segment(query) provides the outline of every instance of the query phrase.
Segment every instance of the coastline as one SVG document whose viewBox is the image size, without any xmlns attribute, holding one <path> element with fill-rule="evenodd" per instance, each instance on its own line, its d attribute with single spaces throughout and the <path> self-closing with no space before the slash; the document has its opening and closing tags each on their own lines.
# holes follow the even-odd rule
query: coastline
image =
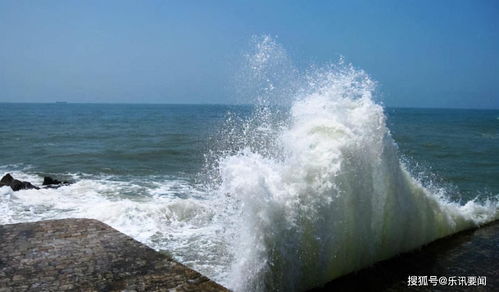
<svg viewBox="0 0 499 292">
<path fill-rule="evenodd" d="M 177 291 L 229 291 L 223 287 L 197 272 L 177 262 L 165 254 L 159 253 L 128 236 L 99 221 L 91 219 L 63 219 L 23 223 L 0 225 L 0 291 L 65 291 L 77 289 L 83 291 L 169 291 L 173 289 Z"/>
<path fill-rule="evenodd" d="M 0 225 L 0 291 L 30 291 L 49 290 L 64 291 L 76 289 L 87 291 L 168 291 L 173 288 L 179 291 L 230 291 L 193 270 L 175 261 L 164 253 L 157 252 L 96 219 L 62 219 L 23 223 Z M 498 278 L 499 265 L 497 261 L 499 238 L 499 221 L 494 221 L 475 229 L 463 231 L 435 241 L 416 251 L 402 254 L 391 259 L 376 263 L 369 267 L 334 280 L 322 287 L 310 291 L 357 291 L 367 289 L 374 291 L 393 291 L 408 290 L 423 291 L 435 289 L 458 291 L 473 288 L 463 285 L 433 287 L 432 285 L 408 287 L 408 276 L 484 276 L 488 279 L 486 285 L 475 285 L 474 291 L 489 291 L 499 287 Z"/>
<path fill-rule="evenodd" d="M 371 266 L 333 280 L 322 287 L 311 289 L 310 292 L 335 291 L 435 291 L 492 291 L 499 289 L 499 236 L 499 219 L 476 228 L 465 230 L 434 241 L 412 252 L 404 253 L 389 259 L 375 263 Z M 438 282 L 436 286 L 429 282 L 425 285 L 408 285 L 408 276 L 429 276 L 445 277 L 448 281 L 452 276 L 456 279 L 463 276 L 467 277 L 486 277 L 486 285 L 466 285 L 458 283 L 442 285 Z"/>
</svg>

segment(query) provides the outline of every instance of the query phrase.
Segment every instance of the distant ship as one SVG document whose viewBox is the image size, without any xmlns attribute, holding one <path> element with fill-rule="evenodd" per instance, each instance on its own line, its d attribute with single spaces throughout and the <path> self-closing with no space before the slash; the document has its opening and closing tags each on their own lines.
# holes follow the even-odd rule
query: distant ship
<svg viewBox="0 0 499 292">
<path fill-rule="evenodd" d="M 54 103 L 59 104 L 66 104 L 69 102 L 65 101 L 57 101 Z"/>
</svg>

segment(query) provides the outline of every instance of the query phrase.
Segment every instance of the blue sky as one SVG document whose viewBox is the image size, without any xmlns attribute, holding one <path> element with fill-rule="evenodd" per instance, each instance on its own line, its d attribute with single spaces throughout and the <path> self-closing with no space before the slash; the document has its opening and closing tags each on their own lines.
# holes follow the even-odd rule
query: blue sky
<svg viewBox="0 0 499 292">
<path fill-rule="evenodd" d="M 335 61 L 340 55 L 357 67 L 366 70 L 378 83 L 384 104 L 389 106 L 499 108 L 499 2 L 482 0 L 416 1 L 14 1 L 0 0 L 0 102 L 50 102 L 63 100 L 73 102 L 180 103 L 234 103 L 232 78 L 240 58 L 252 36 L 266 34 L 276 37 L 298 67 Z"/>
</svg>

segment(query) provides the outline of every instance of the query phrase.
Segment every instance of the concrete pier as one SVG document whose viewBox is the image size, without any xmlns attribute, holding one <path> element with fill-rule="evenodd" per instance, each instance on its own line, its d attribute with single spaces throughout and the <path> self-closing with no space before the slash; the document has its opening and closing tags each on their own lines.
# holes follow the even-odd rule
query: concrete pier
<svg viewBox="0 0 499 292">
<path fill-rule="evenodd" d="M 228 290 L 189 268 L 175 261 L 166 255 L 159 253 L 97 220 L 83 219 L 64 219 L 27 223 L 0 225 L 0 292 L 11 291 L 171 291 L 228 291 Z"/>
</svg>

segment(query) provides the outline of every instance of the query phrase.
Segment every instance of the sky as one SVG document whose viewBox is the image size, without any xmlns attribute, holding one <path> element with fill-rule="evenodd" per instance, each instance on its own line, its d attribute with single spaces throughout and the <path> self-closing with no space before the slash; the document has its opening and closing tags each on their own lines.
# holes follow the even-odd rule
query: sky
<svg viewBox="0 0 499 292">
<path fill-rule="evenodd" d="M 252 37 L 256 35 L 270 35 L 285 48 L 296 66 L 305 68 L 311 64 L 322 64 L 335 61 L 340 55 L 356 67 L 364 70 L 378 83 L 381 99 L 386 106 L 418 107 L 499 108 L 499 2 L 494 0 L 384 1 L 126 1 L 16 1 L 0 0 L 0 102 L 52 102 L 56 101 L 114 103 L 234 103 L 233 75 Z"/>
</svg>

